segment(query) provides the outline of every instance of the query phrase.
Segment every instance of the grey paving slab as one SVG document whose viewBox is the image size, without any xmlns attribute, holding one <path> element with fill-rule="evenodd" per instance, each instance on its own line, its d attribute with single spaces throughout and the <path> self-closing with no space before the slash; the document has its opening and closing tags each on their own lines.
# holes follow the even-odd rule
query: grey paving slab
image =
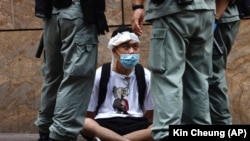
<svg viewBox="0 0 250 141">
<path fill-rule="evenodd" d="M 18 134 L 14 133 L 0 133 L 0 141 L 37 141 L 39 136 L 38 134 L 26 134 L 18 133 L 20 134 L 16 133 Z M 85 141 L 87 140 L 83 139 L 80 135 L 77 141 Z"/>
</svg>

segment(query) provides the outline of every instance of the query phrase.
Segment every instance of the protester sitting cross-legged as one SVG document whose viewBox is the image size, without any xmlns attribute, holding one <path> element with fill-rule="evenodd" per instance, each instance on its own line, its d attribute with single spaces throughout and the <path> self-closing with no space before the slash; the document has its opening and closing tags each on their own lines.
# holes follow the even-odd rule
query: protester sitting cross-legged
<svg viewBox="0 0 250 141">
<path fill-rule="evenodd" d="M 151 132 L 151 128 L 153 113 L 153 102 L 150 90 L 150 71 L 139 64 L 139 54 L 140 48 L 139 46 L 140 42 L 138 36 L 133 33 L 132 29 L 126 26 L 121 26 L 113 32 L 112 36 L 108 44 L 108 48 L 112 50 L 112 62 L 105 64 L 97 69 L 96 72 L 95 80 L 90 102 L 88 108 L 87 116 L 83 130 L 81 132 L 82 136 L 88 140 L 98 139 L 104 141 L 152 141 Z M 103 82 L 105 78 L 108 79 L 108 82 Z"/>
</svg>

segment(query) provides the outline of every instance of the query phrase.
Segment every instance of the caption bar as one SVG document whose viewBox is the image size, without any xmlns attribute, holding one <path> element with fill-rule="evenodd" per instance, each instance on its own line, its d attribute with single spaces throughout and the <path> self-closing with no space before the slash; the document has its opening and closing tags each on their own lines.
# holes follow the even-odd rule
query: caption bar
<svg viewBox="0 0 250 141">
<path fill-rule="evenodd" d="M 250 130 L 250 125 L 170 125 L 169 128 L 169 140 L 171 141 L 179 139 L 188 139 L 186 138 L 195 139 L 215 139 L 215 141 L 229 141 L 227 140 L 234 141 L 250 141 L 250 134 L 249 136 Z"/>
</svg>

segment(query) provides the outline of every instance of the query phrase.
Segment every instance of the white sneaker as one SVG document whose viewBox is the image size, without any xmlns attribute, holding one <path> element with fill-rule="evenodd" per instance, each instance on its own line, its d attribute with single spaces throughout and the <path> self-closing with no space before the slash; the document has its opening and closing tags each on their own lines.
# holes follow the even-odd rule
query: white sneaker
<svg viewBox="0 0 250 141">
<path fill-rule="evenodd" d="M 101 139 L 97 137 L 94 137 L 93 141 L 101 141 Z"/>
</svg>

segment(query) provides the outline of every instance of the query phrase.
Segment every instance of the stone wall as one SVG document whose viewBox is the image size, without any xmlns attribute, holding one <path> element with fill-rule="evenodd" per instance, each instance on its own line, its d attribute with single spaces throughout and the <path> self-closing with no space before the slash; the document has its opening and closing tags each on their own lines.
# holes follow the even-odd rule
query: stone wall
<svg viewBox="0 0 250 141">
<path fill-rule="evenodd" d="M 40 101 L 40 92 L 42 81 L 40 70 L 42 61 L 42 58 L 36 58 L 35 55 L 38 44 L 43 31 L 42 28 L 42 20 L 34 16 L 34 0 L 1 0 L 0 3 L 0 82 L 0 132 L 5 133 L 36 133 L 37 129 L 33 124 L 36 117 Z M 250 21 L 241 21 L 241 27 L 234 46 L 228 60 L 227 82 L 229 87 L 230 103 L 231 109 L 233 116 L 233 122 L 236 124 L 246 124 L 250 123 L 250 104 L 248 101 L 250 97 L 248 90 L 250 89 L 250 35 Z M 110 51 L 106 47 L 110 36 L 113 30 L 118 26 L 123 24 L 128 25 L 130 24 L 131 10 L 131 0 L 106 0 L 106 14 L 110 28 L 110 32 L 105 35 L 99 36 L 100 45 L 99 43 L 98 66 L 111 60 Z M 141 39 L 142 43 L 141 50 L 142 48 L 141 62 L 145 67 L 147 63 L 149 39 L 151 30 L 151 26 L 147 24 L 144 27 L 144 33 Z"/>
</svg>

